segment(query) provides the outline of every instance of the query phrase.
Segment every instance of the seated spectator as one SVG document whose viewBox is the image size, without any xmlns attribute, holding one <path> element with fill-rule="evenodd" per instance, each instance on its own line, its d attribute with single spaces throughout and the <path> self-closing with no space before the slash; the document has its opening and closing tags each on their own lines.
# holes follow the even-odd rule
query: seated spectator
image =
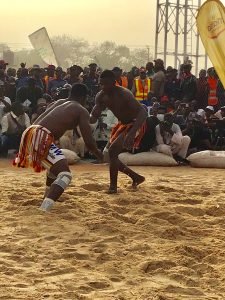
<svg viewBox="0 0 225 300">
<path fill-rule="evenodd" d="M 42 98 L 40 98 L 39 100 L 38 98 L 36 112 L 33 113 L 31 119 L 31 123 L 33 124 L 38 117 L 43 113 L 46 111 L 47 107 L 47 103 L 46 99 Z"/>
<path fill-rule="evenodd" d="M 187 135 L 191 138 L 191 142 L 189 148 L 189 154 L 200 151 L 209 150 L 213 149 L 212 148 L 211 139 L 211 135 L 209 129 L 203 124 L 201 116 L 200 117 L 197 113 L 193 119 L 188 121 L 188 124 L 186 129 L 181 132 L 185 135 Z"/>
<path fill-rule="evenodd" d="M 2 128 L 1 141 L 1 154 L 5 157 L 7 157 L 8 151 L 8 150 L 13 149 L 17 150 L 18 151 L 22 134 L 24 130 L 30 126 L 30 120 L 27 114 L 25 113 L 24 112 L 24 108 L 22 104 L 18 102 L 14 102 L 12 105 L 11 112 L 7 113 L 2 119 L 1 124 Z"/>
<path fill-rule="evenodd" d="M 55 76 L 57 76 L 53 79 L 49 80 L 48 84 L 48 88 L 47 90 L 50 95 L 51 93 L 51 91 L 64 86 L 67 82 L 68 81 L 64 80 L 62 76 L 63 76 L 63 71 L 61 67 L 57 67 L 55 71 Z"/>
<path fill-rule="evenodd" d="M 217 111 L 214 115 L 220 120 L 225 120 L 225 106 L 224 106 L 220 108 L 221 109 Z"/>
<path fill-rule="evenodd" d="M 46 100 L 46 102 L 47 106 L 51 104 L 51 103 L 55 101 L 53 99 L 50 95 L 46 93 L 44 94 L 43 94 L 42 98 Z"/>
<path fill-rule="evenodd" d="M 180 99 L 174 102 L 174 112 L 173 110 L 174 123 L 180 126 L 181 129 L 184 129 L 186 127 L 186 123 L 189 112 L 189 105 L 185 103 L 181 103 Z"/>
<path fill-rule="evenodd" d="M 167 155 L 172 156 L 176 159 L 178 163 L 184 163 L 187 153 L 189 145 L 191 140 L 189 136 L 183 136 L 180 128 L 177 124 L 173 123 L 174 119 L 172 114 L 165 114 L 164 118 L 164 122 L 162 122 L 158 125 L 157 125 L 155 130 L 156 132 L 156 140 L 157 142 L 156 151 Z"/>
<path fill-rule="evenodd" d="M 31 108 L 31 112 L 34 113 L 36 110 L 37 103 L 38 99 L 42 98 L 43 93 L 43 89 L 38 86 L 36 86 L 36 82 L 34 78 L 29 78 L 27 82 L 29 84 L 26 86 L 22 87 L 17 91 L 17 95 L 16 99 L 27 107 Z"/>
<path fill-rule="evenodd" d="M 137 150 L 136 148 L 134 153 L 147 152 L 155 145 L 156 141 L 156 136 L 155 129 L 156 127 L 160 122 L 156 115 L 157 115 L 157 111 L 155 114 L 153 111 L 153 115 L 147 118 L 146 121 L 146 130 L 144 135 L 143 138 L 142 138 L 138 149 Z"/>
<path fill-rule="evenodd" d="M 5 94 L 5 86 L 4 82 L 0 81 L 0 123 L 2 119 L 2 118 L 5 114 L 6 113 L 10 111 L 11 109 L 11 102 L 10 98 L 6 97 Z"/>
<path fill-rule="evenodd" d="M 94 131 L 94 135 L 98 148 L 102 150 L 104 149 L 109 140 L 112 128 L 118 123 L 118 120 L 117 119 L 111 111 L 112 110 L 107 109 L 102 112 L 101 116 L 97 122 L 96 127 L 96 128 Z"/>
</svg>

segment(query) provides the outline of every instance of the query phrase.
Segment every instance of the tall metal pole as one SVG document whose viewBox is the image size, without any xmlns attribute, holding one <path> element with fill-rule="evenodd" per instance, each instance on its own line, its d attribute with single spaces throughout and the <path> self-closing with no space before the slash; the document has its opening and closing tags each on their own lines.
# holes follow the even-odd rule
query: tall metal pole
<svg viewBox="0 0 225 300">
<path fill-rule="evenodd" d="M 155 56 L 154 54 L 155 59 L 157 59 L 158 43 L 159 27 L 159 23 L 158 25 L 159 19 L 159 18 L 160 2 L 159 4 L 160 0 L 157 0 L 157 6 L 156 10 L 157 8 L 156 21 L 156 26 L 155 41 Z"/>
<path fill-rule="evenodd" d="M 184 48 L 183 50 L 184 54 L 184 60 L 186 60 L 187 56 L 187 33 L 188 17 L 188 0 L 185 0 L 184 11 L 184 44 L 183 42 Z"/>
<path fill-rule="evenodd" d="M 177 69 L 178 63 L 178 50 L 179 34 L 179 21 L 180 5 L 180 0 L 177 0 L 176 13 L 176 21 L 175 38 L 175 49 L 174 64 L 176 69 Z"/>
<path fill-rule="evenodd" d="M 199 60 L 199 47 L 200 37 L 198 32 L 197 31 L 196 42 L 196 61 L 195 72 L 195 76 L 199 75 L 198 74 L 199 68 L 198 70 Z M 198 0 L 198 7 L 202 6 L 201 5 L 201 0 Z"/>
<path fill-rule="evenodd" d="M 166 4 L 165 19 L 164 40 L 164 64 L 166 67 L 167 53 L 167 47 L 168 35 L 167 37 L 168 31 L 168 18 L 169 4 L 169 0 L 166 0 Z"/>
</svg>

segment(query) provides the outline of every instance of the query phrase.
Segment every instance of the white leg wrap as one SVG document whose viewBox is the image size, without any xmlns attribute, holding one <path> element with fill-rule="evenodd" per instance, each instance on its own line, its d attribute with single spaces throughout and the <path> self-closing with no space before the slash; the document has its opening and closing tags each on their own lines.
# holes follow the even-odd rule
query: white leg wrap
<svg viewBox="0 0 225 300">
<path fill-rule="evenodd" d="M 72 179 L 72 174 L 69 172 L 62 172 L 60 173 L 59 173 L 56 179 L 52 184 L 55 184 L 59 186 L 64 190 L 68 187 Z"/>
</svg>

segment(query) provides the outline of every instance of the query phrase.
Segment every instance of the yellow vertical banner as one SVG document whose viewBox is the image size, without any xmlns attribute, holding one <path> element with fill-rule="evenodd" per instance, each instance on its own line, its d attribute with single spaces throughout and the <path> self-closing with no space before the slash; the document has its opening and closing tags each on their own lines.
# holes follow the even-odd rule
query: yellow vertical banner
<svg viewBox="0 0 225 300">
<path fill-rule="evenodd" d="M 203 44 L 207 54 L 211 61 L 225 89 L 225 9 L 222 3 L 218 0 L 207 0 L 200 8 L 197 17 L 197 27 Z"/>
</svg>

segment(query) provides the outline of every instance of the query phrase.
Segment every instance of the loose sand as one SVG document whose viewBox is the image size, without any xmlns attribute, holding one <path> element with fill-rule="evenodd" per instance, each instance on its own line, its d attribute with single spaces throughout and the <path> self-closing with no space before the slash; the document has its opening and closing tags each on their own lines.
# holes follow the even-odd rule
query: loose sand
<svg viewBox="0 0 225 300">
<path fill-rule="evenodd" d="M 216 170 L 181 168 L 155 168 L 148 167 L 134 168 L 146 176 L 146 181 L 136 193 L 129 189 L 129 180 L 124 176 L 120 176 L 120 195 L 106 195 L 103 191 L 107 189 L 108 177 L 108 167 L 85 164 L 72 167 L 74 178 L 73 183 L 62 198 L 66 202 L 57 204 L 50 214 L 44 214 L 38 210 L 44 189 L 44 174 L 36 174 L 29 170 L 21 170 L 11 167 L 8 161 L 2 161 L 0 165 L 1 194 L 0 239 L 0 299 L 61 299 L 142 300 L 225 299 L 225 184 L 224 180 L 225 170 Z"/>
</svg>

